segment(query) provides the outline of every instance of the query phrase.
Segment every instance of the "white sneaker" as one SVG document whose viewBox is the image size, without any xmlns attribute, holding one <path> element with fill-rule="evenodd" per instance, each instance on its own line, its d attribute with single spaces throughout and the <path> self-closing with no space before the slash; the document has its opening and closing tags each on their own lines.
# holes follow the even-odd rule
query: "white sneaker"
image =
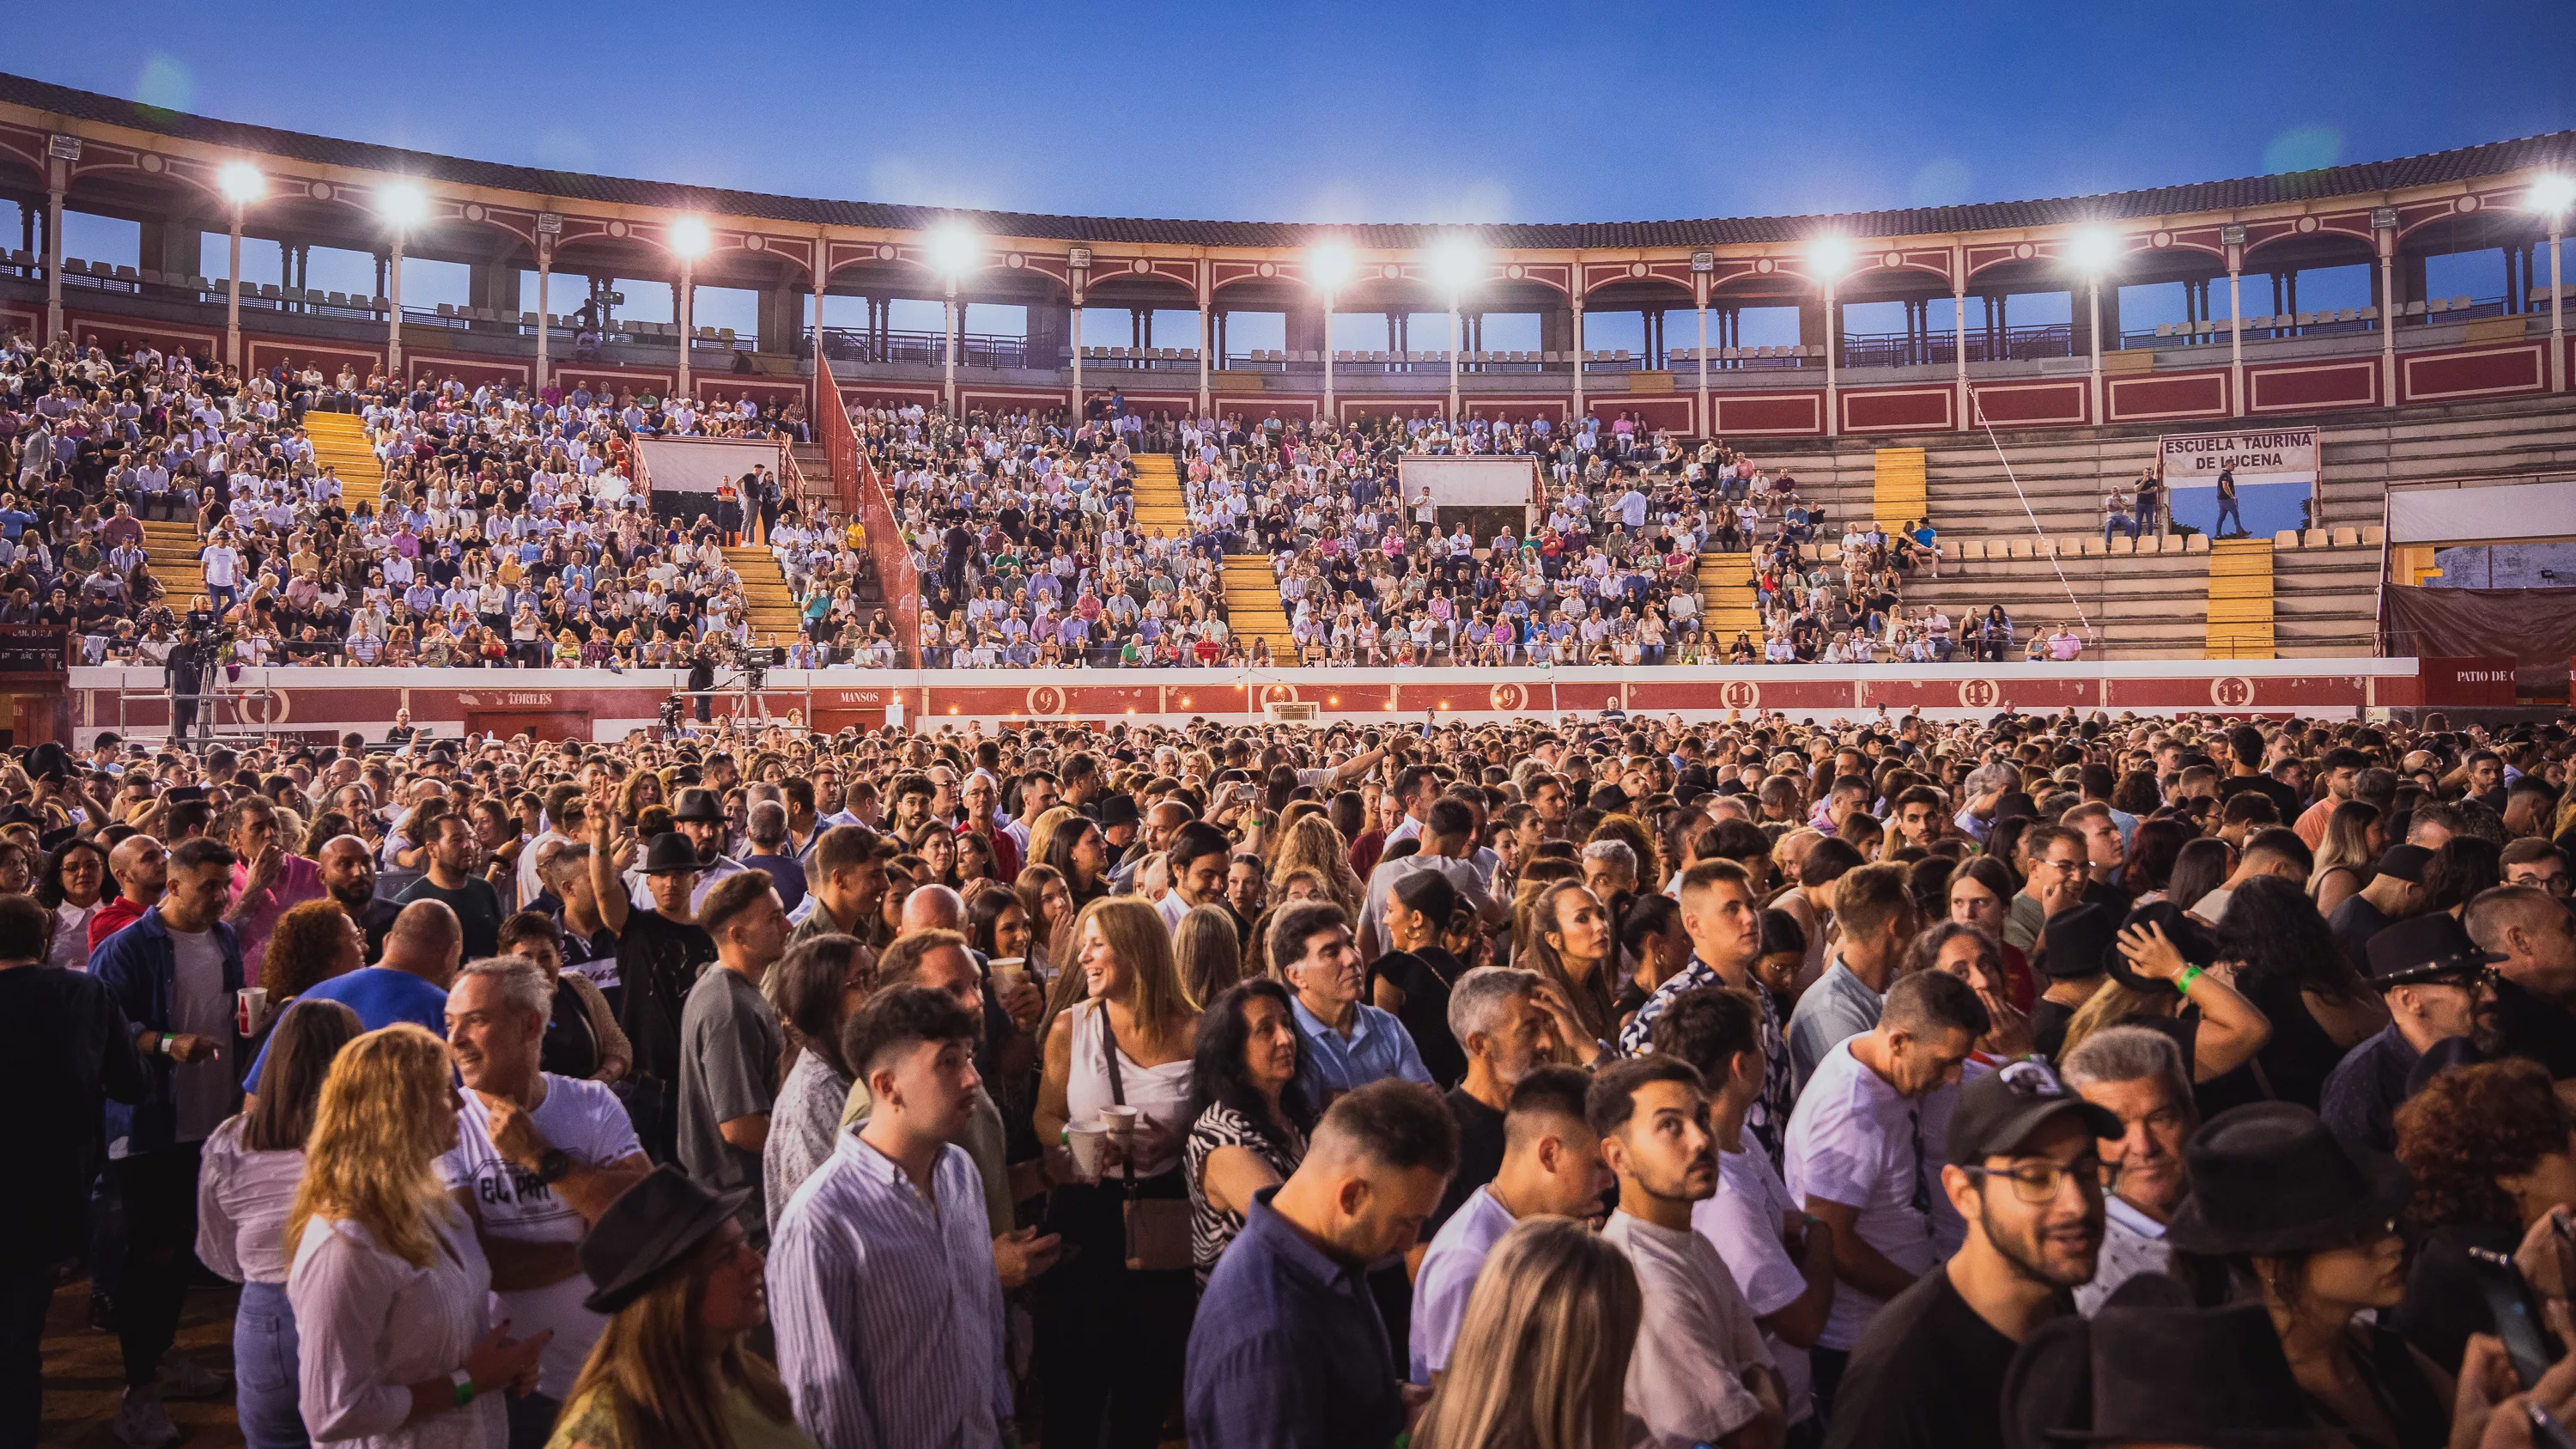
<svg viewBox="0 0 2576 1449">
<path fill-rule="evenodd" d="M 201 1366 L 173 1348 L 160 1361 L 155 1389 L 161 1397 L 173 1399 L 201 1399 L 219 1396 L 230 1387 L 230 1377 Z"/>
<path fill-rule="evenodd" d="M 128 1387 L 124 1392 L 114 1427 L 115 1436 L 130 1449 L 160 1449 L 177 1441 L 180 1433 L 171 1420 L 157 1392 L 153 1389 Z"/>
</svg>

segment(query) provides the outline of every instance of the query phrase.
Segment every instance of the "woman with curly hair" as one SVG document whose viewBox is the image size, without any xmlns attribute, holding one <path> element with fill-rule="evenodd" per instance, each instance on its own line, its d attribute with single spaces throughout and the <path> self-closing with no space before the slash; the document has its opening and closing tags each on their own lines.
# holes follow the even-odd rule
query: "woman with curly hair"
<svg viewBox="0 0 2576 1449">
<path fill-rule="evenodd" d="M 2440 1073 L 2395 1113 L 2396 1158 L 2413 1175 L 2414 1189 L 2404 1220 L 2417 1246 L 2404 1300 L 2395 1313 L 2395 1327 L 2439 1365 L 2457 1365 L 2471 1333 L 2490 1331 L 2490 1313 L 2470 1259 L 2471 1250 L 2520 1255 L 2543 1293 L 2555 1297 L 2568 1291 L 2564 1210 L 2576 1205 L 2576 1128 L 2543 1066 L 2519 1058 L 2453 1068 Z"/>
<path fill-rule="evenodd" d="M 1300 869 L 1312 869 L 1324 879 L 1330 897 L 1355 923 L 1366 897 L 1366 887 L 1352 867 L 1348 841 L 1329 819 L 1321 815 L 1306 815 L 1284 828 L 1269 866 L 1270 893 L 1274 900 L 1284 896 L 1289 876 Z"/>
<path fill-rule="evenodd" d="M 258 983 L 269 992 L 271 1011 L 282 1012 L 286 1005 L 323 981 L 364 967 L 364 939 L 359 927 L 335 900 L 325 899 L 296 905 L 281 915 L 264 948 Z"/>
</svg>

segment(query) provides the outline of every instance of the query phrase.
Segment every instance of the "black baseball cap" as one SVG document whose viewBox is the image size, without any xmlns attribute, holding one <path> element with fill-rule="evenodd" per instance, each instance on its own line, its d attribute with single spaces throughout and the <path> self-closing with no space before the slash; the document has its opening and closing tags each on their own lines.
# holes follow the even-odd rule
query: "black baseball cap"
<svg viewBox="0 0 2576 1449">
<path fill-rule="evenodd" d="M 2388 848 L 2376 864 L 2374 870 L 2374 876 L 2389 876 L 2408 883 L 2420 884 L 2434 852 L 2423 847 L 2410 844 L 2400 844 Z"/>
<path fill-rule="evenodd" d="M 2063 1115 L 2074 1115 L 2097 1137 L 2118 1137 L 2124 1129 L 2116 1114 L 2085 1100 L 2065 1085 L 2046 1061 L 2031 1057 L 2006 1063 L 1996 1071 L 1974 1077 L 1963 1086 L 1949 1127 L 1948 1158 L 1952 1165 L 1972 1166 L 1990 1157 L 2013 1155 L 2043 1126 Z"/>
</svg>

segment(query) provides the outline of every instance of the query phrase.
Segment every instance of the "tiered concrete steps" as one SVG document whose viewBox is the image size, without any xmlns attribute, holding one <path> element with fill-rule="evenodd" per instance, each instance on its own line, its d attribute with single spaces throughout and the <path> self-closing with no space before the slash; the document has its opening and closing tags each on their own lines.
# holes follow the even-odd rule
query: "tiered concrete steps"
<svg viewBox="0 0 2576 1449">
<path fill-rule="evenodd" d="M 2270 540 L 2236 539 L 2214 541 L 2210 554 L 2206 636 L 2207 658 L 2275 658 L 2274 548 Z"/>
<path fill-rule="evenodd" d="M 2273 550 L 2275 647 L 2282 657 L 2369 657 L 2377 653 L 2377 614 L 2382 552 L 2378 545 L 2358 544 Z"/>
<path fill-rule="evenodd" d="M 1286 664 L 1296 660 L 1295 646 L 1271 559 L 1264 554 L 1226 555 L 1222 571 L 1228 627 L 1248 652 L 1254 639 L 1267 640 L 1274 663 Z"/>
<path fill-rule="evenodd" d="M 316 467 L 333 466 L 342 484 L 342 505 L 353 513 L 362 502 L 372 510 L 381 511 L 384 473 L 361 423 L 355 414 L 314 410 L 306 413 L 302 423 L 315 451 Z"/>
<path fill-rule="evenodd" d="M 754 643 L 765 646 L 774 640 L 781 647 L 795 643 L 801 620 L 797 604 L 779 563 L 765 546 L 725 547 L 726 564 L 740 577 Z"/>
<path fill-rule="evenodd" d="M 1749 553 L 1706 552 L 1700 556 L 1698 573 L 1704 615 L 1703 632 L 1723 644 L 1732 644 L 1735 633 L 1747 633 L 1758 646 L 1764 635 L 1756 596 L 1752 558 Z"/>
<path fill-rule="evenodd" d="M 1909 617 L 1926 604 L 1937 606 L 1962 632 L 1991 605 L 2000 604 L 2016 625 L 2020 644 L 2062 622 L 2079 629 L 2088 622 L 2095 632 L 2088 642 L 2087 659 L 2198 659 L 2206 657 L 2209 574 L 2207 554 L 2180 551 L 2117 556 L 2007 554 L 2004 539 L 1991 540 L 1988 558 L 1944 559 L 1939 580 L 1917 573 L 1906 580 L 1901 594 Z"/>
</svg>

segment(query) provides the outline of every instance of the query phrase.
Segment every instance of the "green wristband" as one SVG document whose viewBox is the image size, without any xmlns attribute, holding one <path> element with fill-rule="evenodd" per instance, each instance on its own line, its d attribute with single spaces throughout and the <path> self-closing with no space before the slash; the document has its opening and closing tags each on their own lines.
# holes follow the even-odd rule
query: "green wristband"
<svg viewBox="0 0 2576 1449">
<path fill-rule="evenodd" d="M 461 1409 L 468 1406 L 476 1398 L 477 1391 L 471 1378 L 465 1370 L 460 1368 L 452 1373 L 454 1407 Z"/>
<path fill-rule="evenodd" d="M 2179 994 L 2188 997 L 2190 985 L 2204 974 L 2201 968 L 2194 966 L 2187 966 L 2175 979 L 2175 986 Z"/>
</svg>

